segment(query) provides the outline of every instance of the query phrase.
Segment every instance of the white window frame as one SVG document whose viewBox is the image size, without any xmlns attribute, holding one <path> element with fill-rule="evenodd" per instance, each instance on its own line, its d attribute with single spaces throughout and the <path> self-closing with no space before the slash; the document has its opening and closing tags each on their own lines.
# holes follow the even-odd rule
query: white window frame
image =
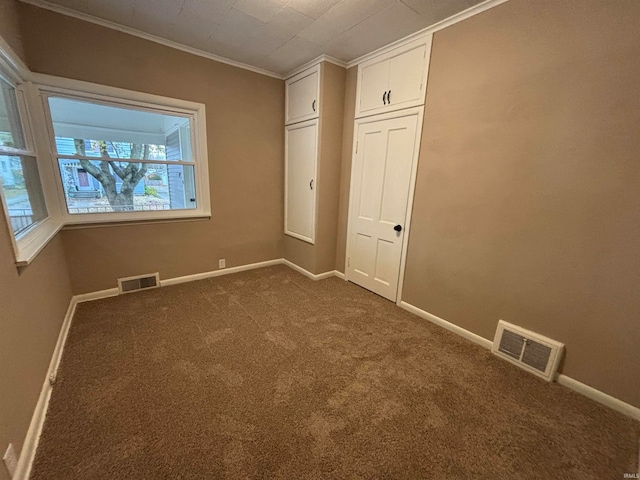
<svg viewBox="0 0 640 480">
<path fill-rule="evenodd" d="M 40 105 L 46 119 L 48 150 L 48 156 L 51 160 L 55 176 L 57 195 L 57 204 L 63 225 L 80 225 L 114 223 L 122 223 L 207 218 L 211 217 L 205 108 L 204 104 L 106 86 L 41 74 L 33 74 L 32 77 L 40 92 L 41 98 Z M 191 145 L 194 163 L 180 162 L 194 167 L 196 194 L 196 208 L 192 209 L 80 214 L 72 214 L 68 213 L 64 189 L 58 163 L 58 157 L 48 101 L 49 96 L 81 100 L 113 106 L 135 108 L 163 114 L 189 117 L 191 125 Z"/>
<path fill-rule="evenodd" d="M 16 62 L 4 45 L 0 44 L 0 77 L 15 88 L 20 122 L 23 132 L 25 144 L 25 149 L 2 147 L 2 155 L 25 156 L 34 158 L 36 163 L 47 214 L 45 218 L 36 222 L 23 232 L 15 236 L 12 228 L 8 205 L 3 192 L 0 192 L 0 201 L 5 215 L 8 232 L 13 248 L 17 266 L 27 266 L 62 227 L 59 217 L 59 212 L 56 206 L 53 184 L 44 180 L 51 177 L 50 163 L 42 151 L 38 133 L 38 119 L 34 118 L 33 111 L 31 107 L 35 90 L 34 86 L 27 80 L 29 73 L 21 64 Z"/>
</svg>

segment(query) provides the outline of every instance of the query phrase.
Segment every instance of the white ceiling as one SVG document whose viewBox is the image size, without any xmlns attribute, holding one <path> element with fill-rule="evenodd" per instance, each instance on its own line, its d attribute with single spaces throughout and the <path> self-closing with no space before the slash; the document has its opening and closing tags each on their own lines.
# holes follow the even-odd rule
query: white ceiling
<svg viewBox="0 0 640 480">
<path fill-rule="evenodd" d="M 22 0 L 34 4 L 59 6 L 106 20 L 209 53 L 282 75 L 323 54 L 348 62 L 387 44 L 413 33 L 479 3 L 484 0 L 45 0 Z"/>
</svg>

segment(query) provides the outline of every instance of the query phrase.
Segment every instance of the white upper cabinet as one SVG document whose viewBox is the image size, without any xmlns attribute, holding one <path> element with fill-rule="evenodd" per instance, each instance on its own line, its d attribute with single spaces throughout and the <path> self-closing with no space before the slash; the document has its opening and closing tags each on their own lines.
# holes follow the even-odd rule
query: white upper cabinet
<svg viewBox="0 0 640 480">
<path fill-rule="evenodd" d="M 432 35 L 428 35 L 415 41 L 382 54 L 359 65 L 358 78 L 358 88 L 356 108 L 356 117 L 360 117 L 407 108 L 424 104 L 426 91 L 429 61 L 431 49 Z"/>
<path fill-rule="evenodd" d="M 315 118 L 318 118 L 320 106 L 320 71 L 321 65 L 316 65 L 286 80 L 285 124 L 287 125 L 304 121 Z"/>
</svg>

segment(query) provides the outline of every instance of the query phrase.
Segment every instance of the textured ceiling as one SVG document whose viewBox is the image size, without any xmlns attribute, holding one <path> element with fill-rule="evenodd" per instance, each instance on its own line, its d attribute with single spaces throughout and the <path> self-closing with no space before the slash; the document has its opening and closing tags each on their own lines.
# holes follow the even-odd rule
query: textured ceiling
<svg viewBox="0 0 640 480">
<path fill-rule="evenodd" d="M 87 14 L 207 52 L 279 74 L 284 74 L 323 53 L 347 62 L 477 4 L 484 0 L 64 0 L 51 0 L 35 2 L 31 3 L 59 5 L 81 13 Z"/>
</svg>

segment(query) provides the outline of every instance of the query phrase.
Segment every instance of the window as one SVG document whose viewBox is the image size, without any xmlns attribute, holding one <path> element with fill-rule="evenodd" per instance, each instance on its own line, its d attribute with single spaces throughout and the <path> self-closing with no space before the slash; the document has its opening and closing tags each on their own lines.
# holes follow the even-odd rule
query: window
<svg viewBox="0 0 640 480">
<path fill-rule="evenodd" d="M 10 227 L 17 242 L 24 237 L 37 225 L 47 217 L 47 211 L 39 175 L 36 157 L 30 140 L 25 132 L 19 106 L 21 99 L 14 85 L 0 77 L 0 180 L 3 204 Z"/>
<path fill-rule="evenodd" d="M 53 132 L 52 147 L 58 170 L 67 213 L 71 217 L 100 221 L 113 219 L 124 220 L 132 217 L 146 219 L 157 218 L 168 214 L 181 216 L 208 213 L 208 191 L 206 175 L 206 157 L 196 158 L 195 152 L 203 151 L 202 144 L 196 149 L 196 135 L 192 134 L 198 117 L 197 112 L 157 105 L 129 103 L 121 99 L 99 100 L 50 93 L 46 96 Z"/>
</svg>

